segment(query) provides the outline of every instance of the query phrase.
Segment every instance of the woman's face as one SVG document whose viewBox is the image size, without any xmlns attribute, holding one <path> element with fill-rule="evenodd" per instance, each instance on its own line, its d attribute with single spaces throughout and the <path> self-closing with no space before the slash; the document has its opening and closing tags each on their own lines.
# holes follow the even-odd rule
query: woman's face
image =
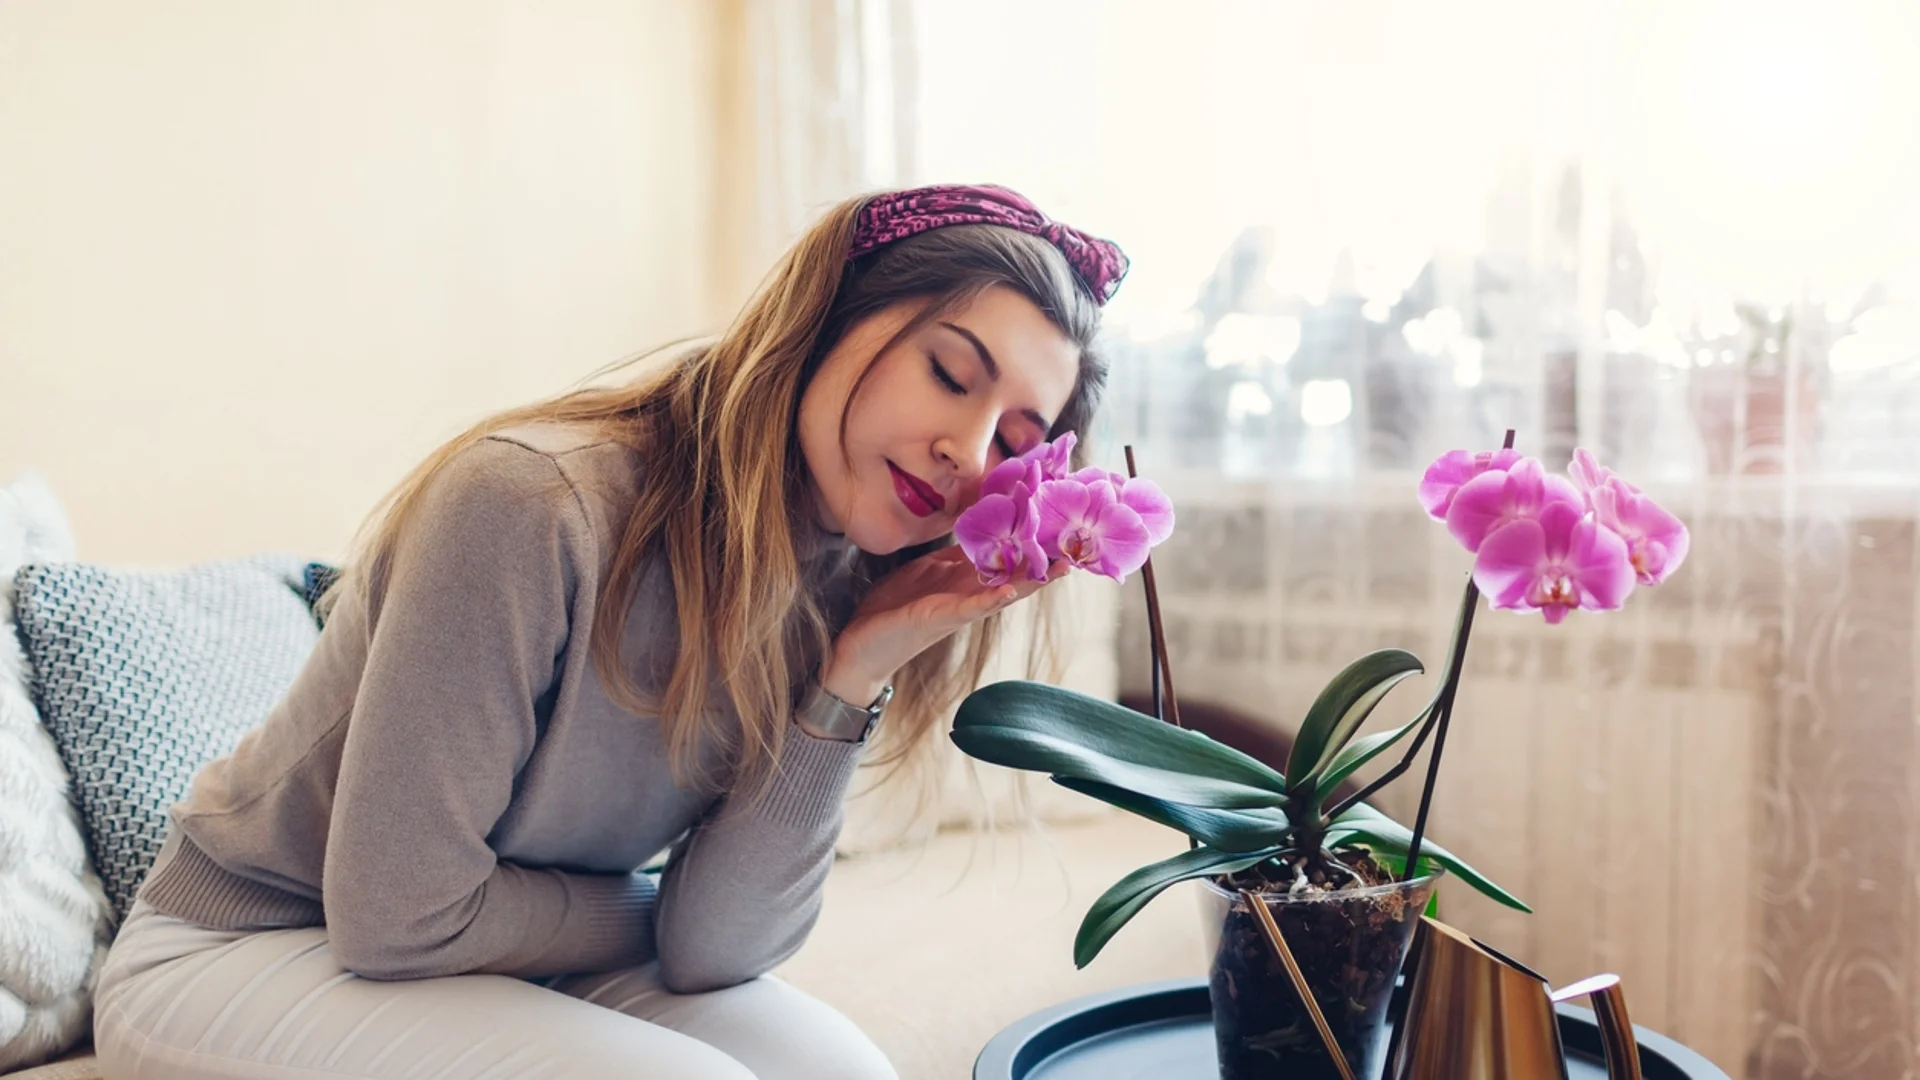
<svg viewBox="0 0 1920 1080">
<path fill-rule="evenodd" d="M 830 352 L 802 396 L 799 417 L 799 439 L 813 481 L 822 524 L 869 554 L 887 554 L 949 533 L 957 516 L 975 501 L 980 480 L 998 463 L 1041 442 L 1072 394 L 1079 370 L 1079 348 L 1028 299 L 1006 286 L 984 289 L 968 306 L 928 323 L 874 358 L 874 353 L 921 309 L 917 304 L 895 305 L 855 325 Z M 844 456 L 840 442 L 840 417 L 870 356 L 873 368 L 849 405 Z"/>
</svg>

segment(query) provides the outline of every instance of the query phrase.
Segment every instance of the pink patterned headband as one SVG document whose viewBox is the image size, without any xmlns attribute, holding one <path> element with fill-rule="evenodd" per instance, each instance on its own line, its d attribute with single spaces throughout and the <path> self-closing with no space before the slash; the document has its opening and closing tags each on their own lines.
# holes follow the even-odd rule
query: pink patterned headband
<svg viewBox="0 0 1920 1080">
<path fill-rule="evenodd" d="M 883 193 L 874 197 L 863 207 L 848 258 L 855 258 L 894 241 L 945 226 L 960 224 L 990 224 L 1013 228 L 1046 240 L 1060 250 L 1099 305 L 1111 299 L 1128 270 L 1129 260 L 1117 245 L 1048 218 L 1022 195 L 996 185 L 939 185 Z"/>
</svg>

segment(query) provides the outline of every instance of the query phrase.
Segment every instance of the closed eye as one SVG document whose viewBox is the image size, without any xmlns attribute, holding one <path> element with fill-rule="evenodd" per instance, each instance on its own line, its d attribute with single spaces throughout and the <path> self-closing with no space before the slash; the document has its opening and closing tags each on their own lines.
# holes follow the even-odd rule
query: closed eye
<svg viewBox="0 0 1920 1080">
<path fill-rule="evenodd" d="M 930 354 L 929 359 L 932 372 L 948 391 L 956 395 L 964 395 L 966 390 L 946 369 L 938 360 Z"/>
<path fill-rule="evenodd" d="M 967 392 L 966 388 L 955 379 L 938 360 L 930 353 L 928 357 L 931 370 L 936 379 L 950 392 L 958 396 L 964 396 Z M 1003 460 L 1017 456 L 1004 436 L 996 432 L 994 439 L 995 446 L 1000 451 Z"/>
</svg>

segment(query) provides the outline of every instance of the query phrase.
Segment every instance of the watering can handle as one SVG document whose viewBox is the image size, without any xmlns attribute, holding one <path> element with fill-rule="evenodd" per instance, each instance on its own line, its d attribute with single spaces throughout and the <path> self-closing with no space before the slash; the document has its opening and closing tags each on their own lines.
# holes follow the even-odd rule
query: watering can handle
<svg viewBox="0 0 1920 1080">
<path fill-rule="evenodd" d="M 1642 1080 L 1637 1043 L 1627 1011 L 1625 996 L 1618 975 L 1602 974 L 1578 982 L 1551 993 L 1550 998 L 1555 1004 L 1590 994 L 1595 1012 L 1604 1052 L 1609 1080 Z"/>
</svg>

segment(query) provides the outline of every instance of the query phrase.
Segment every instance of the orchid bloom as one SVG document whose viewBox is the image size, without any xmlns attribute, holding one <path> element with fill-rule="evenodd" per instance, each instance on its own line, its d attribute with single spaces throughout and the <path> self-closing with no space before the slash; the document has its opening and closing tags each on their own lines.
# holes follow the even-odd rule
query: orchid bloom
<svg viewBox="0 0 1920 1080">
<path fill-rule="evenodd" d="M 1151 544 L 1157 545 L 1171 535 L 1175 522 L 1174 513 L 1170 498 L 1152 481 L 1137 477 L 1130 478 L 1100 467 L 1088 467 L 1074 473 L 1069 479 L 1088 484 L 1107 483 L 1112 487 L 1119 500 L 1139 514 L 1149 533 Z"/>
<path fill-rule="evenodd" d="M 1690 548 L 1690 533 L 1678 518 L 1655 503 L 1641 489 L 1599 465 L 1589 451 L 1577 449 L 1570 469 L 1598 523 L 1619 534 L 1625 543 L 1639 584 L 1650 586 L 1660 584 L 1682 564 Z"/>
<path fill-rule="evenodd" d="M 1077 434 L 1068 430 L 1051 442 L 1043 442 L 1019 455 L 1019 460 L 1029 461 L 1039 466 L 1043 482 L 1067 478 L 1071 467 L 1071 453 L 1077 443 Z"/>
<path fill-rule="evenodd" d="M 1515 518 L 1486 535 L 1475 560 L 1473 578 L 1494 608 L 1527 612 L 1540 611 L 1548 623 L 1557 624 L 1573 608 L 1598 611 L 1619 609 L 1634 586 L 1635 576 L 1626 545 L 1620 536 L 1585 514 L 1579 505 L 1557 500 L 1544 503 L 1536 518 Z"/>
<path fill-rule="evenodd" d="M 1505 472 L 1521 460 L 1521 454 L 1509 448 L 1492 451 L 1475 452 L 1456 450 L 1445 453 L 1426 470 L 1419 487 L 1419 498 L 1422 505 L 1435 520 L 1444 521 L 1455 495 L 1463 484 L 1489 471 Z"/>
<path fill-rule="evenodd" d="M 1566 505 L 1578 514 L 1586 512 L 1586 504 L 1578 489 L 1566 478 L 1546 474 L 1538 462 L 1529 458 L 1521 458 L 1504 471 L 1490 469 L 1466 481 L 1451 496 L 1444 519 L 1450 532 L 1471 552 L 1478 552 L 1487 537 L 1512 522 L 1539 517 L 1550 505 Z"/>
<path fill-rule="evenodd" d="M 1048 557 L 1038 540 L 1039 524 L 1035 514 L 1032 490 L 1027 484 L 1015 481 L 1007 492 L 984 495 L 956 519 L 953 532 L 957 541 L 980 574 L 982 583 L 998 587 L 1010 583 L 1016 574 L 1023 573 L 1031 580 L 1045 580 L 1049 565 Z"/>
<path fill-rule="evenodd" d="M 1003 461 L 986 475 L 979 486 L 979 495 L 983 498 L 994 495 L 1011 495 L 1017 487 L 1024 487 L 1029 494 L 1036 491 L 1045 478 L 1040 464 L 1024 457 L 1015 457 Z"/>
<path fill-rule="evenodd" d="M 1064 558 L 1071 564 L 1121 581 L 1144 564 L 1153 541 L 1151 532 L 1139 512 L 1122 501 L 1113 484 L 1065 479 L 1042 483 L 1037 498 L 1040 546 L 1050 558 Z"/>
<path fill-rule="evenodd" d="M 954 535 L 987 584 L 1002 585 L 1023 571 L 1034 580 L 1044 580 L 1051 559 L 1066 559 L 1070 564 L 1121 580 L 1144 564 L 1149 550 L 1172 534 L 1176 520 L 1170 499 L 1155 483 L 1092 466 L 1068 474 L 1076 436 L 1068 431 L 1051 443 L 1044 443 L 999 464 L 980 483 L 978 501 L 955 522 Z"/>
</svg>

